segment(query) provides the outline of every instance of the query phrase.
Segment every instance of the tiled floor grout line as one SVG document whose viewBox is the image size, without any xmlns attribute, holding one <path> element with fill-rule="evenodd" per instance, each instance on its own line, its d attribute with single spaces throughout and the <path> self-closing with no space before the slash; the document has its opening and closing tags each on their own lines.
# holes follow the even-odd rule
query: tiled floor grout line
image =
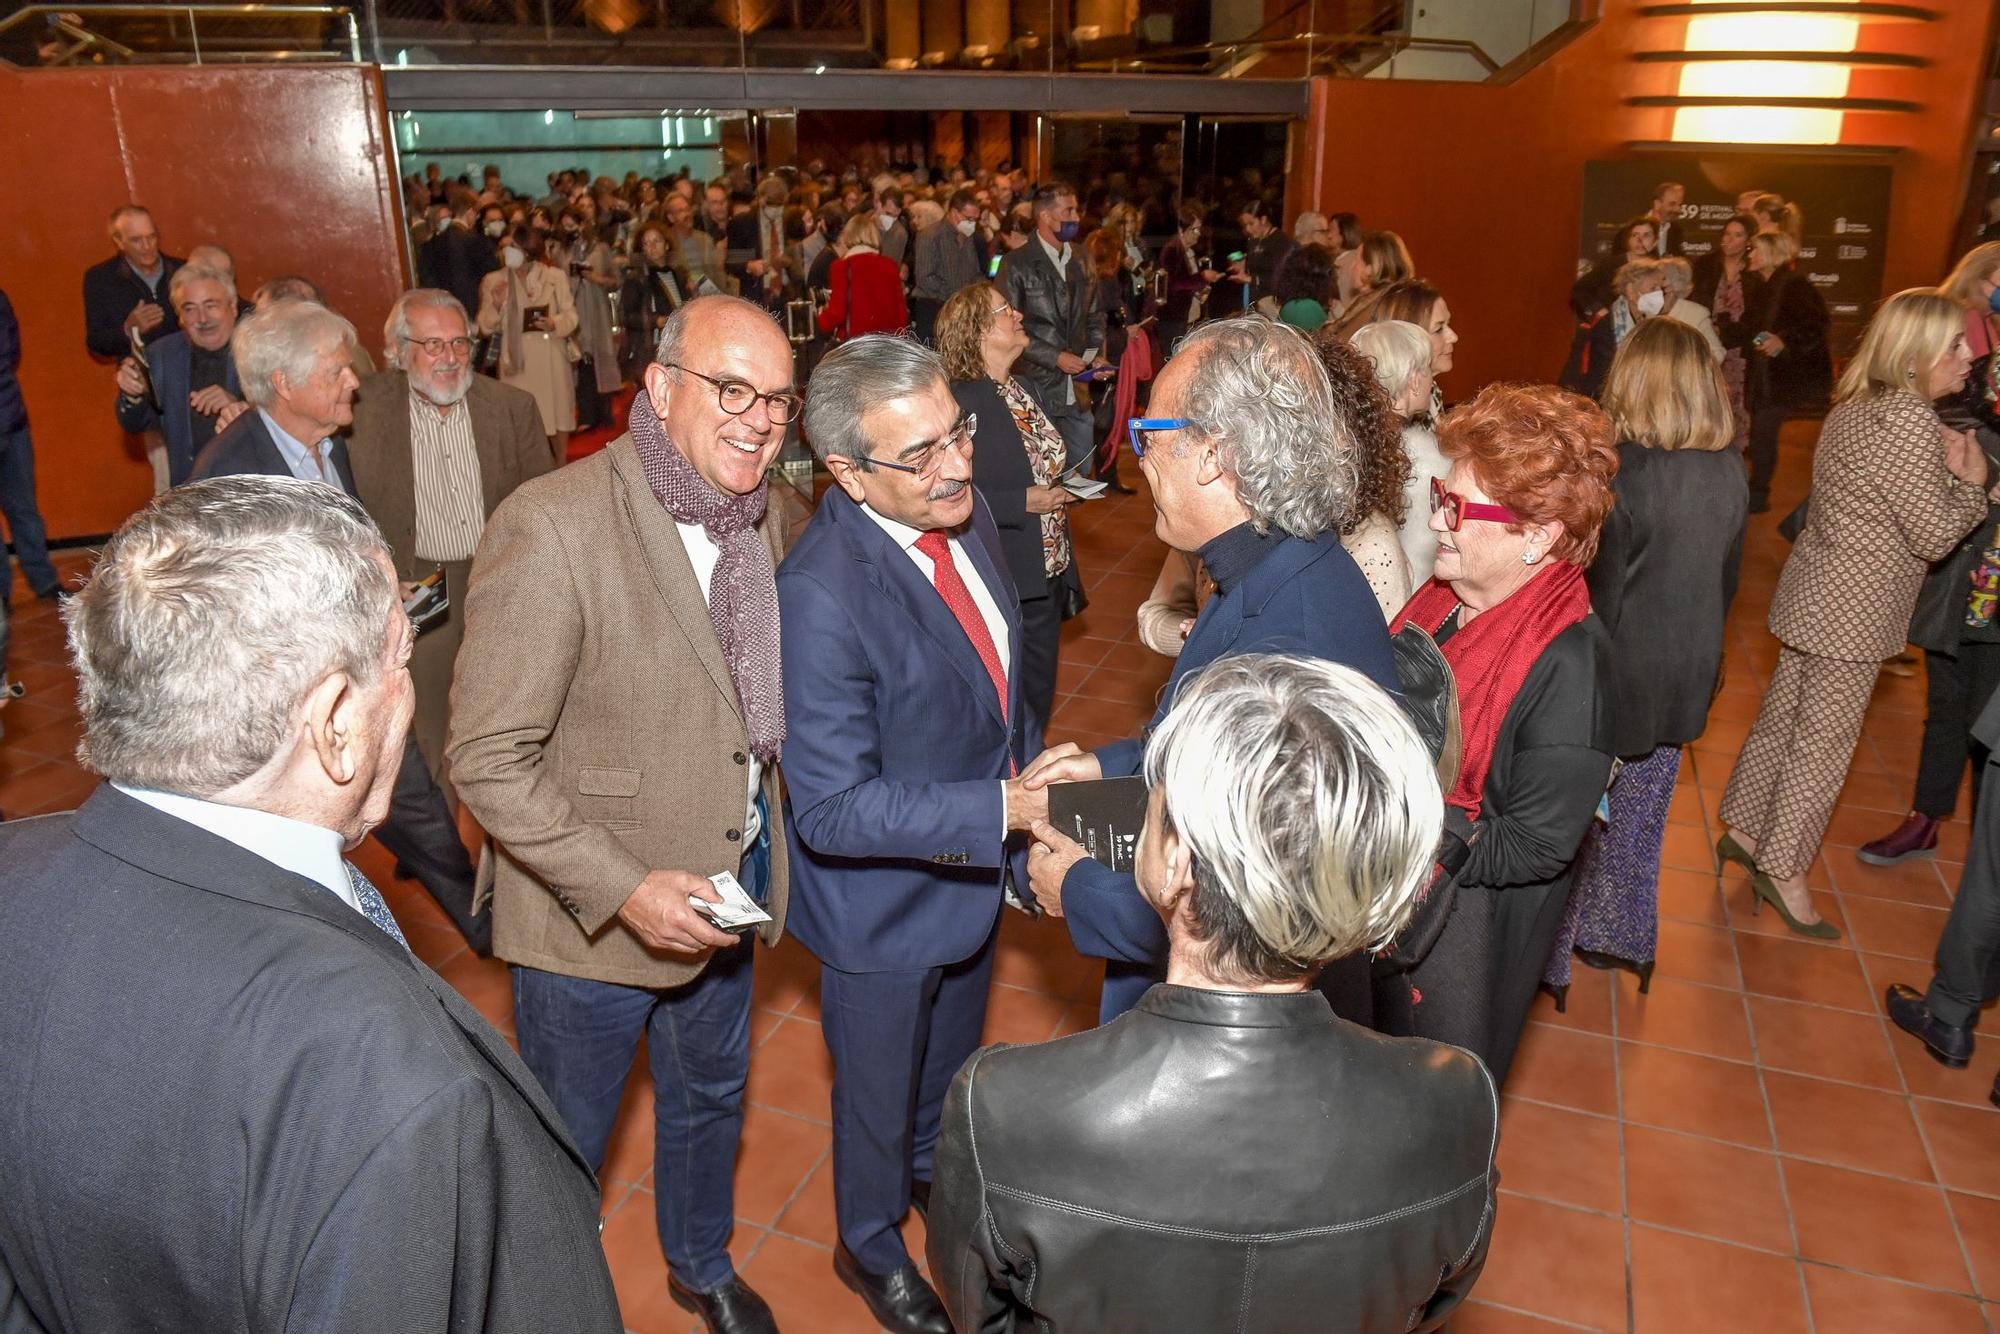
<svg viewBox="0 0 2000 1334">
<path fill-rule="evenodd" d="M 1755 1078 L 1765 1114 L 1766 1129 L 1772 1149 L 1777 1150 L 1781 1144 L 1762 1063 L 1758 1059 L 1759 1041 L 1755 1017 L 1750 1008 L 1749 973 L 1744 969 L 1741 946 L 1733 927 L 1729 933 L 1730 948 L 1742 986 L 1739 993 L 1743 1017 L 1748 1035 Z M 1802 1262 L 1802 1248 L 1797 1219 L 1782 1153 L 1774 1153 L 1773 1158 L 1792 1251 L 1791 1258 L 1808 1334 L 1815 1334 L 1816 1322 L 1810 1292 Z M 1704 839 L 1711 842 L 1720 838 L 1721 820 L 1718 812 L 1714 825 L 1704 828 Z M 1723 886 L 1723 867 L 1719 861 L 1712 868 L 1719 894 Z"/>
<path fill-rule="evenodd" d="M 1627 1125 L 1623 1097 L 1623 1073 L 1614 1048 L 1612 1067 L 1613 1083 L 1613 1105 L 1616 1110 L 1619 1175 L 1619 1195 L 1621 1238 L 1623 1254 L 1626 1325 L 1628 1334 L 1636 1334 L 1637 1325 L 1636 1304 L 1637 1279 L 1633 1251 L 1633 1222 L 1626 1138 Z M 1609 990 L 1609 1007 L 1614 1038 L 1619 1028 L 1620 990 L 1613 978 Z"/>
</svg>

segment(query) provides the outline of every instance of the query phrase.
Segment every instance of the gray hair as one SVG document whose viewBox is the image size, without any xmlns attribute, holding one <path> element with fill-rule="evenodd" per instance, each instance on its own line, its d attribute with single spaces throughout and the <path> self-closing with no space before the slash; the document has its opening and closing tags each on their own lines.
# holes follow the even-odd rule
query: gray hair
<svg viewBox="0 0 2000 1334">
<path fill-rule="evenodd" d="M 310 279 L 294 274 L 271 279 L 260 285 L 253 294 L 253 303 L 259 308 L 277 301 L 290 300 L 306 300 L 325 305 L 323 293 Z"/>
<path fill-rule="evenodd" d="M 1693 288 L 1693 265 L 1683 257 L 1671 256 L 1657 261 L 1664 288 L 1677 299 L 1686 299 Z"/>
<path fill-rule="evenodd" d="M 258 407 L 270 407 L 276 397 L 271 381 L 279 373 L 295 384 L 312 375 L 322 354 L 331 347 L 352 344 L 356 333 L 348 321 L 318 303 L 301 300 L 279 300 L 242 318 L 231 338 L 231 352 L 245 399 Z"/>
<path fill-rule="evenodd" d="M 231 476 L 186 485 L 165 493 L 126 522 L 105 546 L 87 586 L 63 607 L 85 733 L 78 754 L 88 767 L 112 781 L 204 798 L 254 776 L 275 755 L 295 726 L 300 700 L 335 671 L 367 689 L 379 676 L 393 587 L 379 560 L 388 559 L 384 539 L 359 504 L 332 486 L 285 477 Z"/>
<path fill-rule="evenodd" d="M 1432 363 L 1432 347 L 1429 335 L 1417 325 L 1400 319 L 1367 323 L 1350 337 L 1349 344 L 1371 361 L 1376 379 L 1393 402 L 1399 397 L 1414 375 Z"/>
<path fill-rule="evenodd" d="M 804 434 L 822 463 L 835 456 L 846 458 L 865 471 L 869 466 L 868 453 L 871 444 L 861 428 L 862 417 L 877 406 L 919 395 L 950 381 L 941 358 L 934 350 L 913 339 L 888 333 L 857 337 L 837 346 L 814 370 L 802 422 Z"/>
<path fill-rule="evenodd" d="M 175 270 L 169 281 L 169 301 L 177 308 L 181 300 L 182 292 L 187 285 L 197 282 L 213 282 L 223 287 L 233 302 L 235 298 L 235 288 L 230 275 L 210 267 L 190 262 Z"/>
<path fill-rule="evenodd" d="M 1328 960 L 1383 945 L 1406 924 L 1432 865 L 1443 821 L 1443 799 L 1430 757 L 1415 729 L 1387 692 L 1351 668 L 1324 660 L 1252 653 L 1223 659 L 1189 678 L 1146 748 L 1144 772 L 1148 785 L 1163 790 L 1163 818 L 1193 852 L 1192 921 L 1215 977 L 1240 985 L 1297 979 Z"/>
<path fill-rule="evenodd" d="M 417 288 L 402 293 L 391 307 L 384 326 L 384 359 L 388 367 L 401 368 L 400 347 L 409 334 L 408 312 L 413 308 L 427 308 L 448 310 L 457 313 L 469 336 L 472 330 L 472 322 L 463 305 L 454 295 L 441 289 Z"/>
<path fill-rule="evenodd" d="M 777 330 L 778 325 L 768 310 L 743 298 L 714 292 L 687 300 L 670 314 L 657 339 L 654 360 L 663 365 L 679 362 L 689 325 L 697 317 L 706 317 L 711 313 L 719 315 L 731 307 L 759 315 Z"/>
<path fill-rule="evenodd" d="M 1355 431 L 1337 407 L 1324 364 L 1304 334 L 1287 325 L 1251 316 L 1209 322 L 1189 333 L 1176 348 L 1177 356 L 1191 356 L 1192 368 L 1182 394 L 1182 414 L 1193 426 L 1174 443 L 1177 454 L 1185 451 L 1190 435 L 1215 444 L 1222 467 L 1236 479 L 1237 494 L 1258 534 L 1276 529 L 1307 540 L 1342 527 L 1358 484 Z"/>
<path fill-rule="evenodd" d="M 233 279 L 234 267 L 233 256 L 222 246 L 211 243 L 205 243 L 194 247 L 189 251 L 186 262 L 190 266 L 200 266 L 217 270 L 230 274 Z"/>
</svg>

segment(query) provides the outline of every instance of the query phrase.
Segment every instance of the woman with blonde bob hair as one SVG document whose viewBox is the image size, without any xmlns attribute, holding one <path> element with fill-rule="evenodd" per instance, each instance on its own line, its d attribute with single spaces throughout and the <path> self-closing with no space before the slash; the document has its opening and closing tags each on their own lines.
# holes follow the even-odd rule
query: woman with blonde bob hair
<svg viewBox="0 0 2000 1334">
<path fill-rule="evenodd" d="M 1609 793 L 1609 823 L 1590 828 L 1578 856 L 1576 886 L 1544 980 L 1561 999 L 1569 986 L 1571 952 L 1592 966 L 1627 966 L 1638 973 L 1642 993 L 1648 988 L 1657 943 L 1659 864 L 1683 746 L 1701 737 L 1722 654 L 1725 621 L 1739 571 L 1748 495 L 1742 464 L 1730 446 L 1734 424 L 1724 376 L 1703 336 L 1672 318 L 1641 324 L 1618 351 L 1606 379 L 1601 402 L 1619 437 L 1615 500 L 1587 578 L 1593 608 L 1611 635 L 1607 691 L 1612 751 L 1623 760 Z"/>
<path fill-rule="evenodd" d="M 1165 923 L 1169 971 L 1130 1011 L 1091 1031 L 1039 1045 L 986 1047 L 963 1068 L 946 1094 L 931 1197 L 928 1255 L 956 1330 L 1347 1330 L 1436 1330 L 1473 1285 L 1491 1232 L 1495 1083 L 1469 1053 L 1431 1042 L 1389 1039 L 1340 1018 L 1311 984 L 1323 963 L 1385 943 L 1408 918 L 1435 856 L 1444 805 L 1427 750 L 1390 695 L 1357 672 L 1322 659 L 1254 654 L 1224 658 L 1188 678 L 1146 745 L 1147 814 L 1134 857 L 1137 891 Z M 1009 1258 L 1039 1247 L 1031 1280 Z"/>
<path fill-rule="evenodd" d="M 1882 305 L 1839 383 L 1814 456 L 1811 503 L 1803 530 L 1783 569 L 1767 622 L 1782 647 L 1757 718 L 1730 778 L 1720 811 L 1725 828 L 1716 853 L 1748 869 L 1756 903 L 1769 902 L 1795 932 L 1829 940 L 1840 934 L 1815 911 L 1805 881 L 1849 766 L 1880 664 L 1903 649 L 1916 597 L 1930 563 L 1946 556 L 1987 513 L 1987 460 L 1971 434 L 1944 427 L 1932 404 L 1963 388 L 1968 369 L 1963 307 L 1936 288 L 1900 291 Z"/>
</svg>

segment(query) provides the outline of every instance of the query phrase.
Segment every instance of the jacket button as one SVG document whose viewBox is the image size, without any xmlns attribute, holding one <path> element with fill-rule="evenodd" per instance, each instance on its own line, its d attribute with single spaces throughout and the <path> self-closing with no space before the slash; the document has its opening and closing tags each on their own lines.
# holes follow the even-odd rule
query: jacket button
<svg viewBox="0 0 2000 1334">
<path fill-rule="evenodd" d="M 740 766 L 747 764 L 747 757 L 742 751 L 736 751 L 732 757 L 733 761 Z"/>
<path fill-rule="evenodd" d="M 740 831 L 732 828 L 726 831 L 726 837 L 728 841 L 735 842 L 739 841 L 741 836 Z"/>
</svg>

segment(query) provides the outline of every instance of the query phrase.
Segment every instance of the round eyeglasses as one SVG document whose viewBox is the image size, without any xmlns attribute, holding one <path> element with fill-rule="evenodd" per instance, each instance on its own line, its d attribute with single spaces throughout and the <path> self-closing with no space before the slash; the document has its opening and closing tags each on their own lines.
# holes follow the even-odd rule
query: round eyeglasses
<svg viewBox="0 0 2000 1334">
<path fill-rule="evenodd" d="M 709 376 L 678 363 L 664 363 L 667 367 L 686 373 L 711 385 L 716 391 L 718 406 L 728 415 L 741 416 L 760 400 L 764 402 L 771 421 L 777 424 L 787 424 L 797 417 L 802 407 L 803 397 L 790 391 L 759 392 L 750 383 L 734 378 Z"/>
<path fill-rule="evenodd" d="M 1502 506 L 1468 501 L 1459 494 L 1446 489 L 1440 480 L 1433 478 L 1430 482 L 1431 512 L 1436 513 L 1443 511 L 1448 531 L 1458 532 L 1464 519 L 1488 522 L 1515 523 L 1520 521 L 1512 511 Z"/>
</svg>

